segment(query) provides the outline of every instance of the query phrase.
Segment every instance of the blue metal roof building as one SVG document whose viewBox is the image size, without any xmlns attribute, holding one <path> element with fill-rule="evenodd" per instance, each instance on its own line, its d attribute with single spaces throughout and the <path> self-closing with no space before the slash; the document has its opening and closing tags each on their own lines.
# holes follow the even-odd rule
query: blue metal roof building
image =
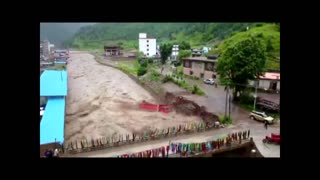
<svg viewBox="0 0 320 180">
<path fill-rule="evenodd" d="M 65 97 L 67 94 L 67 71 L 61 71 L 47 70 L 42 73 L 40 80 L 40 96 L 47 96 L 48 98 L 47 105 L 40 124 L 40 144 L 45 144 L 54 142 L 58 142 L 62 143 L 64 140 L 64 130 L 65 108 Z"/>
<path fill-rule="evenodd" d="M 66 96 L 67 94 L 67 72 L 65 71 L 45 70 L 42 74 L 40 78 L 40 96 Z"/>
</svg>

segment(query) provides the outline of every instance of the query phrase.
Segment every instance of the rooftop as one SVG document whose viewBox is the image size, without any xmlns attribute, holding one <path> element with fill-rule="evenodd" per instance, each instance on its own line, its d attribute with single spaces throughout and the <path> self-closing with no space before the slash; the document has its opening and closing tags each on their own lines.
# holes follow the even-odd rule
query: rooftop
<svg viewBox="0 0 320 180">
<path fill-rule="evenodd" d="M 183 58 L 183 60 L 199 61 L 208 62 L 217 62 L 218 60 L 217 59 L 213 60 L 214 59 L 209 59 L 206 57 L 200 56 L 202 57 L 191 57 Z"/>
<path fill-rule="evenodd" d="M 280 80 L 280 73 L 270 72 L 266 72 L 264 75 L 259 77 L 261 79 L 267 79 L 276 80 Z"/>
<path fill-rule="evenodd" d="M 107 48 L 120 48 L 120 46 L 118 45 L 106 45 L 104 46 L 105 50 Z"/>
<path fill-rule="evenodd" d="M 63 143 L 64 139 L 64 127 L 65 107 L 65 97 L 50 97 L 48 100 L 45 111 L 44 110 L 43 116 L 40 123 L 40 144 L 44 144 L 51 143 L 56 141 L 57 142 Z"/>
<path fill-rule="evenodd" d="M 67 73 L 66 71 L 46 70 L 41 74 L 40 79 L 40 96 L 66 96 L 67 94 Z"/>
<path fill-rule="evenodd" d="M 203 51 L 202 50 L 198 49 L 192 49 L 193 52 Z"/>
</svg>

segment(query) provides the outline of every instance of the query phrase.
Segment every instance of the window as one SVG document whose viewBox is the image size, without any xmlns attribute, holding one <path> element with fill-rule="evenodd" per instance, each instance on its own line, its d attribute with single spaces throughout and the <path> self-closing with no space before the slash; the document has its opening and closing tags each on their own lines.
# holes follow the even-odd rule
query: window
<svg viewBox="0 0 320 180">
<path fill-rule="evenodd" d="M 146 50 L 149 51 L 149 49 Z"/>
<path fill-rule="evenodd" d="M 149 41 L 150 40 L 147 40 L 147 44 Z"/>
<path fill-rule="evenodd" d="M 190 71 L 190 75 L 193 75 L 193 71 Z"/>
<path fill-rule="evenodd" d="M 204 78 L 204 73 L 201 73 L 200 76 L 202 78 Z"/>
<path fill-rule="evenodd" d="M 148 47 L 149 47 L 148 43 L 147 46 Z"/>
<path fill-rule="evenodd" d="M 216 74 L 212 74 L 212 78 L 215 79 L 216 79 Z"/>
<path fill-rule="evenodd" d="M 149 53 L 147 53 L 147 56 L 149 56 Z"/>
<path fill-rule="evenodd" d="M 189 68 L 190 68 L 190 66 L 189 61 L 184 61 L 184 67 Z"/>
<path fill-rule="evenodd" d="M 206 64 L 205 69 L 205 70 L 209 71 L 213 71 L 213 63 L 206 63 L 205 66 Z"/>
</svg>

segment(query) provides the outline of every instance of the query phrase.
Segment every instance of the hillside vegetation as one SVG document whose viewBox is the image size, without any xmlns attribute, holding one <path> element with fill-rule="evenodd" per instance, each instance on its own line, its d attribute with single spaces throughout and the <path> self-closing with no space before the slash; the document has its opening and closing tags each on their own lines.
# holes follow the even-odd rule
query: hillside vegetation
<svg viewBox="0 0 320 180">
<path fill-rule="evenodd" d="M 124 49 L 138 49 L 138 34 L 143 32 L 148 34 L 149 36 L 156 37 L 158 42 L 170 42 L 172 43 L 184 41 L 188 41 L 193 46 L 198 46 L 206 44 L 212 44 L 213 41 L 222 40 L 226 37 L 235 32 L 244 31 L 248 25 L 250 28 L 258 23 L 100 23 L 90 26 L 82 27 L 75 36 L 66 42 L 67 45 L 78 48 L 90 48 L 88 49 L 100 48 L 105 44 L 122 44 Z"/>
<path fill-rule="evenodd" d="M 175 43 L 186 42 L 190 44 L 192 48 L 196 48 L 204 46 L 217 47 L 210 53 L 222 53 L 229 47 L 240 41 L 245 37 L 251 35 L 257 35 L 263 42 L 267 49 L 268 56 L 266 66 L 266 70 L 279 70 L 280 66 L 280 24 L 264 23 L 99 23 L 94 25 L 82 27 L 72 38 L 65 42 L 67 46 L 80 49 L 97 50 L 103 49 L 103 45 L 119 44 L 124 50 L 138 49 L 138 37 L 139 33 L 146 33 L 150 36 L 156 38 L 158 44 L 165 43 Z"/>
<path fill-rule="evenodd" d="M 218 53 L 218 54 L 222 53 L 228 48 L 233 46 L 244 39 L 249 36 L 255 36 L 259 38 L 265 46 L 267 51 L 267 56 L 266 67 L 265 65 L 266 70 L 279 70 L 280 68 L 280 25 L 278 24 L 265 24 L 265 25 L 258 27 L 253 28 L 248 30 L 248 31 L 236 33 L 219 44 L 218 48 L 214 50 L 212 50 L 212 53 Z"/>
<path fill-rule="evenodd" d="M 40 39 L 43 40 L 47 39 L 48 40 L 52 43 L 56 45 L 56 47 L 60 47 L 63 43 L 65 41 L 73 37 L 78 30 L 82 27 L 90 25 L 92 25 L 95 23 L 40 23 Z"/>
</svg>

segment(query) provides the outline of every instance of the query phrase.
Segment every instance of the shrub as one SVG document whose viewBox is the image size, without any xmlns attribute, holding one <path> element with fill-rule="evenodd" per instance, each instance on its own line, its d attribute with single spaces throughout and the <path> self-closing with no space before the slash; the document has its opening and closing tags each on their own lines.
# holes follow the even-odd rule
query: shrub
<svg viewBox="0 0 320 180">
<path fill-rule="evenodd" d="M 183 76 L 183 66 L 178 66 L 177 69 L 178 74 L 182 76 Z"/>
<path fill-rule="evenodd" d="M 138 76 L 144 76 L 142 75 L 146 74 L 147 70 L 145 67 L 139 67 L 137 73 Z"/>
<path fill-rule="evenodd" d="M 194 85 L 192 90 L 192 94 L 196 94 L 194 93 L 198 92 L 199 89 L 197 85 Z"/>
<path fill-rule="evenodd" d="M 153 59 L 152 58 L 148 58 L 147 61 L 150 65 L 151 64 L 153 63 Z"/>
<path fill-rule="evenodd" d="M 242 104 L 253 104 L 254 102 L 254 98 L 250 93 L 249 91 L 244 91 L 239 98 L 240 101 L 238 101 Z"/>
<path fill-rule="evenodd" d="M 173 81 L 172 77 L 168 75 L 167 75 L 163 78 L 162 82 L 165 83 L 171 81 Z"/>
<path fill-rule="evenodd" d="M 232 124 L 232 118 L 230 116 L 224 117 L 226 116 L 222 115 L 220 117 L 219 115 L 219 120 L 221 124 Z"/>
<path fill-rule="evenodd" d="M 139 65 L 142 67 L 147 68 L 148 64 L 149 63 L 145 60 L 146 61 L 141 61 L 143 62 Z"/>
<path fill-rule="evenodd" d="M 158 81 L 160 78 L 160 73 L 156 72 L 157 71 L 152 71 L 150 75 L 150 80 L 153 81 Z"/>
<path fill-rule="evenodd" d="M 201 95 L 205 95 L 205 93 L 200 89 L 199 88 L 196 92 L 196 94 Z"/>
<path fill-rule="evenodd" d="M 258 36 L 256 37 L 262 38 L 264 36 L 262 35 L 264 34 L 260 33 L 256 35 Z"/>
</svg>

